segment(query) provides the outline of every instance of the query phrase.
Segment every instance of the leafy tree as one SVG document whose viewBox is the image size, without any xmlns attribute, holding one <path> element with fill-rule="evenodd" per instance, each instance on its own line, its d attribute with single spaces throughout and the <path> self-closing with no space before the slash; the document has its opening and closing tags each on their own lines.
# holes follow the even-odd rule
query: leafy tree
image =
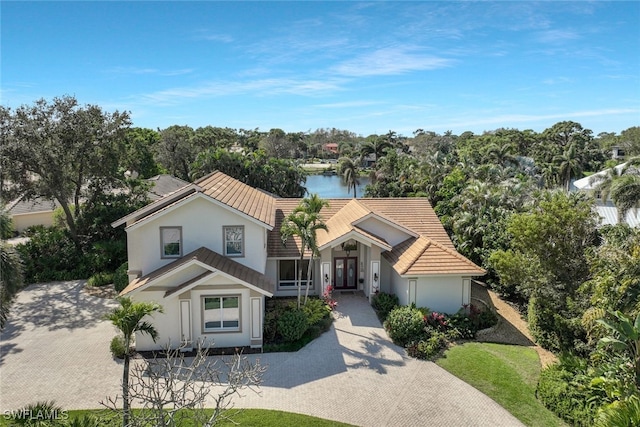
<svg viewBox="0 0 640 427">
<path fill-rule="evenodd" d="M 155 145 L 156 149 L 156 160 L 160 164 L 172 175 L 187 181 L 191 181 L 191 165 L 202 148 L 197 146 L 194 141 L 195 131 L 189 126 L 182 126 L 174 125 L 160 131 L 160 141 Z"/>
<path fill-rule="evenodd" d="M 124 154 L 121 168 L 122 172 L 129 171 L 134 171 L 139 174 L 138 178 L 143 179 L 152 177 L 160 173 L 160 169 L 154 158 L 154 151 L 160 139 L 160 134 L 152 129 L 142 128 L 132 128 L 127 130 L 125 138 L 125 154 Z"/>
<path fill-rule="evenodd" d="M 357 198 L 356 190 L 359 183 L 358 177 L 359 173 L 358 168 L 355 162 L 349 158 L 345 157 L 339 159 L 338 172 L 342 177 L 343 181 L 347 186 L 348 190 L 353 189 L 353 197 Z"/>
<path fill-rule="evenodd" d="M 316 234 L 317 230 L 327 230 L 327 226 L 322 219 L 319 213 L 323 202 L 317 195 L 306 201 L 303 200 L 299 206 L 285 218 L 281 226 L 280 235 L 284 246 L 291 237 L 296 236 L 300 241 L 300 256 L 298 268 L 298 308 L 300 308 L 301 293 L 302 273 L 303 263 L 306 251 L 309 250 L 311 259 L 317 252 L 317 239 Z"/>
<path fill-rule="evenodd" d="M 534 208 L 530 211 L 513 215 L 509 221 L 507 231 L 512 237 L 509 250 L 497 250 L 491 255 L 490 260 L 500 278 L 514 278 L 512 273 L 518 266 L 513 262 L 524 263 L 526 269 L 519 278 L 524 282 L 520 284 L 524 298 L 529 300 L 529 316 L 531 332 L 542 346 L 556 350 L 564 350 L 573 349 L 584 333 L 580 328 L 573 302 L 578 288 L 589 276 L 586 254 L 595 244 L 594 238 L 597 222 L 596 216 L 591 207 L 591 202 L 582 194 L 555 192 L 542 193 Z"/>
<path fill-rule="evenodd" d="M 105 113 L 100 107 L 93 105 L 80 106 L 75 98 L 67 96 L 55 99 L 50 103 L 42 99 L 30 106 L 24 105 L 12 112 L 2 106 L 0 117 L 8 121 L 9 134 L 3 135 L 4 142 L 0 148 L 0 157 L 10 165 L 7 169 L 7 178 L 11 180 L 17 190 L 29 197 L 41 197 L 45 199 L 55 199 L 63 209 L 71 237 L 78 247 L 81 243 L 77 222 L 86 210 L 93 206 L 97 197 L 110 189 L 122 186 L 119 168 L 124 147 L 123 141 L 130 122 L 128 113 Z"/>
<path fill-rule="evenodd" d="M 23 285 L 22 264 L 20 257 L 13 247 L 3 241 L 0 241 L 0 330 L 4 328 L 12 301 L 15 295 Z"/>
<path fill-rule="evenodd" d="M 14 232 L 12 221 L 5 207 L 0 204 L 0 239 L 7 239 L 13 237 L 13 230 Z"/>
<path fill-rule="evenodd" d="M 301 197 L 305 194 L 306 190 L 303 184 L 306 180 L 306 174 L 304 170 L 290 160 L 273 158 L 269 158 L 264 151 L 260 150 L 244 154 L 232 152 L 220 148 L 205 150 L 198 155 L 191 168 L 193 177 L 198 178 L 217 170 L 222 172 L 251 186 L 259 188 L 282 197 Z"/>
<path fill-rule="evenodd" d="M 131 345 L 136 332 L 149 335 L 155 343 L 158 337 L 158 333 L 152 323 L 142 320 L 146 317 L 156 313 L 162 313 L 163 309 L 159 304 L 148 302 L 133 302 L 129 297 L 122 297 L 118 299 L 120 306 L 116 308 L 105 317 L 123 334 L 125 345 L 125 350 L 122 386 L 123 396 L 123 427 L 128 427 L 130 418 L 129 378 L 130 370 L 129 372 L 130 361 Z"/>
</svg>

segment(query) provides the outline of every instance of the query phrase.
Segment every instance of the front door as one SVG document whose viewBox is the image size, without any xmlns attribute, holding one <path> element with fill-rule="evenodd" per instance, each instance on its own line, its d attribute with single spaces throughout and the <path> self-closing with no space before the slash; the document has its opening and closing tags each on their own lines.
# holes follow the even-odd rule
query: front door
<svg viewBox="0 0 640 427">
<path fill-rule="evenodd" d="M 334 285 L 336 290 L 345 289 L 357 289 L 357 280 L 358 276 L 357 269 L 357 257 L 343 257 L 341 258 L 334 258 L 334 273 L 335 283 Z"/>
</svg>

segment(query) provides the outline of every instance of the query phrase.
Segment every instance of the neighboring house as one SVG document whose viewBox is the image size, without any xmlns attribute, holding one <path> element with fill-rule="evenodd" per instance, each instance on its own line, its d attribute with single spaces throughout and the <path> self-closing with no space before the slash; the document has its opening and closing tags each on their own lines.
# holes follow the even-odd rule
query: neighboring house
<svg viewBox="0 0 640 427">
<path fill-rule="evenodd" d="M 200 337 L 213 338 L 217 347 L 262 346 L 265 297 L 295 295 L 300 254 L 300 241 L 291 237 L 284 246 L 279 235 L 283 219 L 298 206 L 301 199 L 283 199 L 251 187 L 220 172 L 215 172 L 113 223 L 114 227 L 126 224 L 130 284 L 120 293 L 138 301 L 156 301 L 164 307 L 164 314 L 155 314 L 153 320 L 161 338 L 156 344 L 144 336 L 137 337 L 137 350 L 159 349 L 167 343 L 193 342 Z M 332 199 L 320 213 L 329 230 L 316 234 L 320 255 L 315 259 L 310 294 L 322 294 L 329 284 L 337 291 L 362 291 L 369 299 L 378 291 L 395 293 L 403 304 L 414 304 L 451 314 L 470 301 L 471 278 L 486 272 L 456 252 L 442 225 L 427 200 L 422 198 L 404 199 Z M 305 280 L 310 254 L 308 250 L 302 265 Z"/>
<path fill-rule="evenodd" d="M 599 181 L 598 178 L 607 176 L 608 171 L 604 170 L 587 177 L 576 180 L 573 184 L 578 191 L 586 192 L 592 194 L 595 198 L 595 209 L 601 219 L 601 225 L 614 225 L 618 224 L 618 209 L 610 199 L 603 200 L 599 192 L 594 191 Z M 640 226 L 640 220 L 635 210 L 631 209 L 625 216 L 625 223 L 632 227 L 636 227 Z M 627 164 L 626 162 L 615 166 L 616 171 L 619 175 Z"/>
<path fill-rule="evenodd" d="M 12 220 L 14 230 L 21 233 L 28 228 L 35 225 L 52 226 L 54 221 L 53 214 L 55 210 L 60 207 L 59 203 L 54 200 L 48 200 L 38 197 L 31 199 L 25 199 L 23 195 L 7 204 L 7 211 Z M 147 195 L 151 201 L 156 200 L 171 192 L 183 187 L 187 182 L 169 175 L 164 174 L 155 176 L 146 180 L 152 184 Z"/>
</svg>

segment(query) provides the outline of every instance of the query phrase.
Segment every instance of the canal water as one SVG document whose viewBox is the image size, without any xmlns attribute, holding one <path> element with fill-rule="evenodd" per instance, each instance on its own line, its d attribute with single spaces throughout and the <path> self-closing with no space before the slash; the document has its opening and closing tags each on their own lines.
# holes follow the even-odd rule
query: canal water
<svg viewBox="0 0 640 427">
<path fill-rule="evenodd" d="M 308 175 L 305 185 L 309 194 L 317 193 L 322 198 L 353 198 L 353 189 L 348 190 L 341 177 L 337 175 L 324 175 L 321 174 L 317 175 Z M 363 197 L 365 188 L 369 181 L 369 177 L 360 177 L 356 192 L 358 198 Z"/>
</svg>

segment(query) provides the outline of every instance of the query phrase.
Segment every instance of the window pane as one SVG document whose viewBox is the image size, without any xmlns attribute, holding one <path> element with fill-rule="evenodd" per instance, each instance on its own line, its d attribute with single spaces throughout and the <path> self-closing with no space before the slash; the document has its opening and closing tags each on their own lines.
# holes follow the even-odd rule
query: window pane
<svg viewBox="0 0 640 427">
<path fill-rule="evenodd" d="M 309 260 L 303 260 L 302 267 L 302 280 L 305 281 L 307 280 L 308 274 Z"/>
<path fill-rule="evenodd" d="M 238 308 L 238 298 L 236 297 L 225 297 L 223 300 L 223 307 L 226 308 Z"/>
<path fill-rule="evenodd" d="M 163 256 L 179 256 L 180 254 L 181 234 L 181 230 L 178 228 L 163 228 L 161 231 L 162 244 Z"/>
<path fill-rule="evenodd" d="M 296 273 L 295 268 L 295 264 L 296 264 L 295 260 L 281 260 L 279 263 L 279 277 L 280 281 L 295 281 Z"/>
<path fill-rule="evenodd" d="M 243 255 L 243 249 L 244 227 L 240 226 L 228 226 L 223 228 L 224 237 L 225 241 L 225 255 Z"/>
<path fill-rule="evenodd" d="M 215 297 L 217 298 L 205 298 L 205 310 L 218 309 L 220 308 L 220 298 Z"/>
</svg>

